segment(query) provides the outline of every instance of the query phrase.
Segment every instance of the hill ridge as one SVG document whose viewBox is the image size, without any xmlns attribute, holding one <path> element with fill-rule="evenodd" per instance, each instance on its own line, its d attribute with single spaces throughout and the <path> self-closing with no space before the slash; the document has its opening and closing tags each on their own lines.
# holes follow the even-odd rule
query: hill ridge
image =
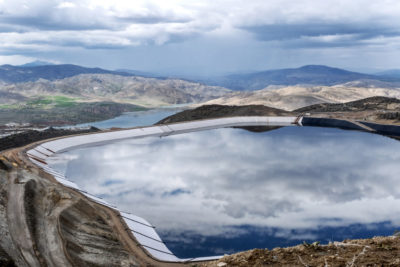
<svg viewBox="0 0 400 267">
<path fill-rule="evenodd" d="M 251 91 L 263 89 L 273 85 L 277 86 L 302 85 L 320 85 L 329 86 L 360 80 L 364 80 L 390 82 L 400 82 L 400 78 L 381 76 L 350 71 L 344 69 L 322 65 L 305 65 L 298 68 L 289 68 L 260 71 L 244 74 L 232 74 L 203 81 L 207 84 L 221 86 L 234 90 L 241 91 Z"/>
</svg>

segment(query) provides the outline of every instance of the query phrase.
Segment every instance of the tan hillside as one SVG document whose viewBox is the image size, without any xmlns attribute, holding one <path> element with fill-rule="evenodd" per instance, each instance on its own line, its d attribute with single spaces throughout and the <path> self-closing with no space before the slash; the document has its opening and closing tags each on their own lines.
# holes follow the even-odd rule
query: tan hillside
<svg viewBox="0 0 400 267">
<path fill-rule="evenodd" d="M 303 107 L 315 104 L 324 103 L 341 103 L 358 100 L 375 96 L 382 96 L 396 98 L 400 98 L 400 88 L 389 89 L 387 88 L 371 88 L 350 86 L 352 84 L 341 84 L 343 85 L 329 86 L 316 86 L 312 87 L 292 86 L 272 90 L 270 89 L 265 89 L 256 91 L 234 92 L 228 94 L 222 97 L 202 103 L 202 105 L 220 104 L 223 105 L 265 105 L 271 107 L 283 109 L 291 111 Z"/>
<path fill-rule="evenodd" d="M 208 100 L 219 97 L 231 91 L 217 86 L 208 86 L 200 83 L 190 82 L 178 79 L 163 79 L 149 78 L 134 76 L 122 76 L 110 74 L 80 74 L 80 75 L 58 80 L 51 81 L 42 79 L 34 82 L 17 83 L 5 85 L 0 84 L 0 93 L 7 94 L 14 97 L 10 101 L 15 103 L 17 96 L 26 97 L 34 97 L 42 95 L 60 95 L 76 97 L 85 101 L 110 101 L 135 104 L 150 107 L 175 104 L 195 103 Z"/>
</svg>

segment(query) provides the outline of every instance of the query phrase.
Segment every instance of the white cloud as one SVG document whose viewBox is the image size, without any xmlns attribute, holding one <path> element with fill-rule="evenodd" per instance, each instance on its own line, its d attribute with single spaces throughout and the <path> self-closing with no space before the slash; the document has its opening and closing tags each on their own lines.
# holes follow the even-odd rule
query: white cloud
<svg viewBox="0 0 400 267">
<path fill-rule="evenodd" d="M 71 2 L 62 2 L 56 7 L 58 8 L 62 8 L 60 9 L 65 8 L 73 8 L 77 6 L 73 3 Z"/>
</svg>

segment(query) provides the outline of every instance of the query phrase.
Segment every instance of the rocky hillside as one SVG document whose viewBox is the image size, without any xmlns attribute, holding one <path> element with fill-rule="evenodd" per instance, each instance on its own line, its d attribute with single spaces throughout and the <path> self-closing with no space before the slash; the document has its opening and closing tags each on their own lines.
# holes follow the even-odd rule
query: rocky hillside
<svg viewBox="0 0 400 267">
<path fill-rule="evenodd" d="M 128 103 L 150 107 L 175 104 L 195 103 L 220 97 L 229 92 L 229 90 L 219 87 L 211 86 L 175 79 L 163 79 L 149 78 L 134 76 L 125 76 L 110 74 L 81 74 L 71 77 L 52 81 L 41 79 L 33 82 L 17 83 L 9 84 L 0 86 L 0 93 L 8 97 L 8 103 L 16 103 L 22 98 L 30 98 L 45 95 L 62 95 L 70 97 L 74 97 L 86 101 L 112 101 L 122 103 Z"/>
<path fill-rule="evenodd" d="M 235 92 L 230 93 L 220 98 L 215 99 L 202 103 L 204 105 L 216 104 L 225 105 L 262 105 L 289 110 L 293 110 L 316 104 L 325 103 L 341 103 L 358 100 L 370 97 L 380 96 L 396 98 L 400 99 L 400 88 L 361 87 L 353 83 L 330 86 L 313 86 L 309 87 L 301 86 L 289 86 L 274 90 L 266 89 L 257 91 Z"/>
<path fill-rule="evenodd" d="M 325 103 L 313 105 L 302 108 L 295 110 L 295 112 L 346 112 L 359 111 L 374 110 L 396 111 L 400 111 L 400 99 L 395 98 L 379 97 L 372 97 L 364 99 L 345 103 L 337 103 L 339 104 L 331 103 Z"/>
</svg>

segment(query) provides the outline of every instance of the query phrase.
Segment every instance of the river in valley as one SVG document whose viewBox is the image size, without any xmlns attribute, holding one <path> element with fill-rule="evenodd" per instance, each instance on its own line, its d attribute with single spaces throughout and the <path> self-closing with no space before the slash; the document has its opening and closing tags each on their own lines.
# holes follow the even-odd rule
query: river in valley
<svg viewBox="0 0 400 267">
<path fill-rule="evenodd" d="M 273 131 L 257 133 L 239 129 L 224 128 L 162 137 L 151 137 L 127 140 L 101 146 L 77 149 L 59 154 L 48 161 L 53 168 L 63 173 L 83 189 L 106 200 L 121 209 L 145 218 L 152 223 L 170 250 L 182 258 L 226 254 L 254 248 L 270 248 L 296 245 L 304 241 L 325 243 L 351 238 L 363 238 L 378 235 L 390 235 L 400 227 L 400 142 L 380 135 L 329 128 L 307 127 L 285 127 Z"/>
</svg>

